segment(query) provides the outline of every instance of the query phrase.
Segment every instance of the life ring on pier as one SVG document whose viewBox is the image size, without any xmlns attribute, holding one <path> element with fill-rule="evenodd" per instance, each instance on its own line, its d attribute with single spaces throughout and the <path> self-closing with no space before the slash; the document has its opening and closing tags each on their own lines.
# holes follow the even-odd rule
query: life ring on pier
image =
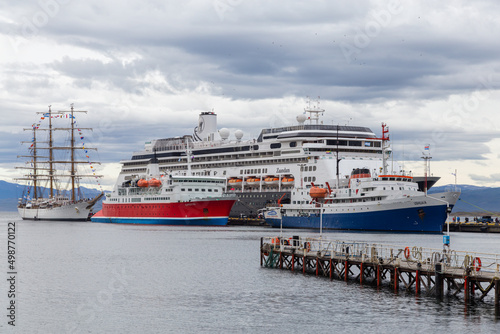
<svg viewBox="0 0 500 334">
<path fill-rule="evenodd" d="M 306 242 L 305 245 L 306 250 L 309 252 L 311 250 L 311 246 L 310 242 Z"/>
<path fill-rule="evenodd" d="M 476 271 L 480 271 L 482 265 L 481 261 L 479 257 L 475 257 L 472 263 L 472 265 L 475 269 Z"/>
<path fill-rule="evenodd" d="M 409 259 L 410 255 L 410 248 L 408 247 L 406 247 L 404 251 L 405 258 L 408 259 Z"/>
</svg>

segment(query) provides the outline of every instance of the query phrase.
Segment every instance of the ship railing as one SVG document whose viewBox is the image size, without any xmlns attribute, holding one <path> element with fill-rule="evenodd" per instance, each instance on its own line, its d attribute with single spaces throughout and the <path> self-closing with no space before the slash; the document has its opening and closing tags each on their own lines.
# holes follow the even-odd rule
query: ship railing
<svg viewBox="0 0 500 334">
<path fill-rule="evenodd" d="M 291 237 L 263 237 L 264 247 L 272 249 L 276 252 L 288 250 L 292 250 L 297 254 L 310 255 L 365 262 L 369 262 L 382 265 L 389 264 L 398 266 L 402 265 L 430 270 L 434 270 L 439 263 L 442 269 L 455 270 L 468 275 L 480 276 L 484 273 L 494 273 L 500 278 L 500 254 L 452 250 L 447 247 L 440 249 L 412 246 L 370 243 L 355 241 L 329 240 L 324 238 L 293 236 Z"/>
</svg>

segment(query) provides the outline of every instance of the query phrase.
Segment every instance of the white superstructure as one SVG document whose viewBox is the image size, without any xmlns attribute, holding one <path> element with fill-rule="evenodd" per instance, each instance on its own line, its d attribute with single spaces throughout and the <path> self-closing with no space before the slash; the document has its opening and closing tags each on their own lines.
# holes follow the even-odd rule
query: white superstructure
<svg viewBox="0 0 500 334">
<path fill-rule="evenodd" d="M 217 115 L 213 112 L 200 113 L 198 125 L 194 130 L 193 135 L 155 140 L 146 143 L 144 150 L 133 153 L 131 159 L 121 161 L 123 167 L 118 179 L 125 182 L 145 173 L 148 163 L 153 156 L 157 157 L 161 172 L 187 171 L 189 164 L 194 175 L 221 176 L 228 180 L 227 192 L 235 192 L 241 200 L 233 207 L 232 216 L 255 216 L 267 203 L 281 198 L 284 203 L 288 200 L 293 187 L 308 185 L 312 182 L 336 184 L 337 179 L 348 177 L 353 169 L 362 166 L 374 174 L 382 173 L 384 161 L 388 162 L 391 154 L 390 147 L 386 147 L 384 160 L 381 147 L 388 141 L 378 137 L 368 128 L 359 126 L 339 125 L 323 125 L 320 118 L 324 111 L 317 108 L 310 108 L 305 110 L 308 115 L 302 114 L 297 117 L 297 124 L 289 126 L 263 129 L 258 138 L 250 140 L 242 140 L 243 134 L 240 130 L 235 131 L 233 140 L 227 129 L 217 130 Z M 185 152 L 189 147 L 190 153 L 188 158 Z M 339 161 L 337 171 L 337 157 Z"/>
</svg>

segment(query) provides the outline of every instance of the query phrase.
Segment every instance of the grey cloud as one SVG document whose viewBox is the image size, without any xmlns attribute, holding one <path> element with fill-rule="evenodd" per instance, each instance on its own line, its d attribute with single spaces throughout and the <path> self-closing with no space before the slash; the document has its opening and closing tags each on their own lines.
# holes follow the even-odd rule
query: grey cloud
<svg viewBox="0 0 500 334">
<path fill-rule="evenodd" d="M 108 62 L 82 57 L 78 54 L 59 55 L 56 60 L 39 66 L 17 62 L 3 72 L 2 86 L 10 96 L 29 97 L 34 104 L 58 101 L 60 90 L 53 77 L 71 78 L 74 90 L 94 91 L 96 83 L 120 90 L 132 96 L 147 96 L 149 90 L 174 97 L 180 91 L 193 92 L 204 83 L 209 83 L 208 94 L 223 96 L 234 101 L 252 101 L 269 98 L 279 99 L 289 95 L 304 97 L 320 95 L 324 100 L 344 101 L 352 107 L 361 126 L 366 120 L 377 133 L 379 124 L 372 112 L 362 104 L 380 104 L 393 100 L 404 100 L 416 107 L 429 100 L 446 100 L 449 95 L 473 92 L 480 83 L 480 79 L 499 72 L 499 45 L 496 40 L 500 28 L 495 15 L 498 11 L 497 3 L 485 1 L 472 5 L 466 1 L 453 4 L 460 11 L 461 6 L 473 6 L 482 16 L 481 20 L 469 20 L 472 16 L 462 8 L 463 21 L 449 14 L 447 4 L 422 4 L 418 6 L 405 2 L 402 14 L 393 16 L 390 22 L 363 47 L 356 45 L 356 37 L 374 17 L 375 12 L 387 9 L 385 3 L 376 8 L 368 1 L 350 3 L 345 5 L 330 1 L 294 2 L 290 1 L 224 2 L 227 7 L 217 8 L 212 1 L 151 1 L 119 3 L 115 1 L 66 1 L 46 24 L 25 42 L 45 40 L 50 43 L 74 46 L 94 52 L 108 58 Z M 114 115 L 113 107 L 128 108 L 125 101 L 111 101 L 104 106 L 88 100 L 89 105 L 101 115 L 111 118 L 115 126 L 102 133 L 98 140 L 109 151 L 105 158 L 111 161 L 130 155 L 131 147 L 140 149 L 145 138 L 179 135 L 192 132 L 190 121 L 180 120 L 174 129 L 140 118 L 141 125 L 131 132 L 126 130 L 134 122 L 140 123 L 131 115 L 125 120 Z M 493 130 L 465 137 L 462 133 L 450 133 L 446 140 L 436 142 L 435 159 L 482 159 L 490 150 L 485 144 L 498 135 Z M 36 1 L 27 3 L 19 2 L 1 6 L 0 10 L 19 24 L 1 22 L 1 31 L 22 36 L 24 19 L 31 20 L 35 14 L 43 10 Z M 428 130 L 412 131 L 414 125 L 407 123 L 398 128 L 406 137 L 394 147 L 405 145 L 406 150 L 416 142 L 427 142 L 432 133 Z M 167 80 L 168 86 L 139 80 L 151 71 L 157 71 Z M 353 59 L 347 59 L 340 48 L 343 42 L 359 49 Z M 254 133 L 267 125 L 248 122 L 245 132 Z M 450 16 L 457 21 L 442 28 L 435 23 Z M 121 54 L 136 53 L 138 58 L 130 62 L 123 62 Z M 387 117 L 412 117 L 419 112 L 405 110 L 406 116 L 387 113 Z M 444 120 L 433 128 L 458 128 Z M 352 117 L 341 111 L 336 111 L 335 121 Z M 226 122 L 228 127 L 243 127 L 232 120 Z M 94 94 L 107 94 L 97 89 Z M 492 88 L 498 88 L 497 81 Z"/>
<path fill-rule="evenodd" d="M 473 174 L 469 174 L 469 177 L 473 180 L 483 184 L 494 183 L 499 182 L 500 180 L 500 173 L 494 173 L 496 174 L 486 175 L 481 175 Z"/>
</svg>

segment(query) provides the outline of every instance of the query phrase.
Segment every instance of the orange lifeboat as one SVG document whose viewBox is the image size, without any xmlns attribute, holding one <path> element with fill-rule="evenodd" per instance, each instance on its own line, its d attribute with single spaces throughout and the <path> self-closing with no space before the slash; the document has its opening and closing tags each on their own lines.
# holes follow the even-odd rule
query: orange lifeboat
<svg viewBox="0 0 500 334">
<path fill-rule="evenodd" d="M 322 199 L 327 197 L 328 191 L 326 188 L 322 188 L 314 187 L 310 189 L 310 194 L 311 198 L 316 199 Z"/>
<path fill-rule="evenodd" d="M 294 178 L 292 177 L 285 177 L 280 181 L 282 181 L 282 185 L 286 186 L 293 185 L 294 183 Z"/>
<path fill-rule="evenodd" d="M 231 178 L 233 179 L 229 179 L 228 182 L 229 185 L 235 187 L 241 187 L 242 181 L 242 179 L 238 178 Z"/>
<path fill-rule="evenodd" d="M 250 186 L 258 186 L 260 182 L 260 178 L 248 178 L 246 181 L 247 185 Z"/>
<path fill-rule="evenodd" d="M 269 176 L 264 179 L 264 183 L 267 185 L 277 185 L 279 182 L 279 178 L 274 176 Z"/>
<path fill-rule="evenodd" d="M 161 181 L 155 178 L 153 178 L 148 181 L 149 188 L 150 187 L 160 187 L 162 183 L 161 182 Z"/>
<path fill-rule="evenodd" d="M 149 185 L 148 181 L 144 179 L 140 179 L 137 183 L 137 186 L 140 187 L 148 187 Z"/>
</svg>

